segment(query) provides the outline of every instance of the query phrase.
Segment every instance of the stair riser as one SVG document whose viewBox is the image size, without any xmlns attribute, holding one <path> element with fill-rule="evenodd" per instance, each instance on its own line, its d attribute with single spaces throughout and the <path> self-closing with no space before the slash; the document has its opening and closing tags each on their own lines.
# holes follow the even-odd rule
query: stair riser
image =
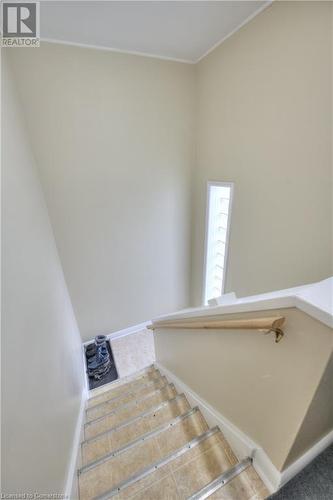
<svg viewBox="0 0 333 500">
<path fill-rule="evenodd" d="M 219 432 L 218 428 L 214 428 L 186 443 L 186 445 L 177 449 L 175 452 L 163 458 L 157 462 L 151 464 L 147 467 L 142 469 L 136 474 L 127 478 L 124 482 L 118 483 L 114 489 L 108 491 L 100 496 L 96 497 L 96 500 L 105 500 L 110 498 L 118 500 L 127 500 L 144 488 L 146 488 L 160 479 L 169 475 L 171 471 L 175 470 L 183 464 L 188 462 L 210 448 L 220 441 L 218 439 Z M 179 494 L 176 499 L 179 500 Z"/>
<path fill-rule="evenodd" d="M 167 386 L 166 388 L 156 392 L 155 394 L 137 404 L 131 405 L 122 409 L 118 412 L 106 416 L 101 419 L 85 425 L 84 432 L 85 439 L 89 439 L 100 433 L 105 431 L 149 409 L 168 399 L 175 397 L 176 391 L 173 386 Z"/>
<path fill-rule="evenodd" d="M 190 427 L 194 427 L 195 421 L 190 420 L 196 418 L 199 411 L 198 407 L 195 407 L 167 422 L 157 428 L 140 435 L 135 439 L 103 456 L 97 460 L 81 467 L 78 474 L 82 474 L 112 459 L 114 459 L 123 453 L 135 448 L 145 442 L 149 442 L 155 438 L 158 442 L 160 438 L 164 440 L 164 436 L 168 430 L 170 431 L 174 429 L 174 432 L 178 432 L 177 427 L 183 434 L 188 426 L 187 422 L 191 423 Z M 186 429 L 181 429 L 183 425 Z"/>
<path fill-rule="evenodd" d="M 86 414 L 86 422 L 94 420 L 106 414 L 135 399 L 139 399 L 150 393 L 151 393 L 167 384 L 167 381 L 165 377 L 158 377 L 157 379 L 138 387 L 138 388 L 127 393 L 122 394 L 119 396 L 110 400 L 104 402 L 91 408 L 87 409 Z"/>
<path fill-rule="evenodd" d="M 139 386 L 144 384 L 161 376 L 158 370 L 155 369 L 150 371 L 143 374 L 140 378 L 132 380 L 130 382 L 115 386 L 108 390 L 100 394 L 90 398 L 87 402 L 87 409 L 92 407 L 105 401 L 111 398 L 116 397 L 124 393 L 132 390 L 136 390 Z"/>
<path fill-rule="evenodd" d="M 218 477 L 213 479 L 209 484 L 205 486 L 199 491 L 192 495 L 188 500 L 204 500 L 210 497 L 218 491 L 222 494 L 226 491 L 224 489 L 222 492 L 221 488 L 240 475 L 246 469 L 251 466 L 252 462 L 251 458 L 248 457 L 241 462 L 236 464 Z"/>
<path fill-rule="evenodd" d="M 95 441 L 82 444 L 82 461 L 83 465 L 93 461 L 112 451 L 121 447 L 137 438 L 141 435 L 153 430 L 176 417 L 189 410 L 190 406 L 184 397 L 173 402 L 159 410 L 140 419 L 125 427 L 121 428 L 115 432 L 110 432 L 104 435 L 99 439 Z"/>
<path fill-rule="evenodd" d="M 112 383 L 106 390 L 97 389 L 94 398 L 89 401 L 85 412 L 84 439 L 81 448 L 82 465 L 78 476 L 80 500 L 150 500 L 190 500 L 203 500 L 208 497 L 214 500 L 262 500 L 267 497 L 267 491 L 251 465 L 250 458 L 245 465 L 239 464 L 233 452 L 218 428 L 208 430 L 208 426 L 197 407 L 192 409 L 184 395 L 178 395 L 173 384 L 168 384 L 165 378 L 161 376 L 158 370 L 148 368 L 132 377 Z"/>
<path fill-rule="evenodd" d="M 81 498 L 89 498 L 100 494 L 112 488 L 118 483 L 125 480 L 129 476 L 135 474 L 141 469 L 148 466 L 152 463 L 177 450 L 178 448 L 207 430 L 207 425 L 199 412 L 197 412 L 175 426 L 164 431 L 158 435 L 138 444 L 117 456 L 108 460 L 100 465 L 98 465 L 80 475 L 79 480 L 80 484 Z M 103 481 L 96 481 L 96 478 L 103 478 Z"/>
</svg>

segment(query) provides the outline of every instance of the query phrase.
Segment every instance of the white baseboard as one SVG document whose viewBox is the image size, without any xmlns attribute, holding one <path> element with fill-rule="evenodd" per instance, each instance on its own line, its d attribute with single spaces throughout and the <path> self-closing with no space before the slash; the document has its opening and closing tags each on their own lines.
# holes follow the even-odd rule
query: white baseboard
<svg viewBox="0 0 333 500">
<path fill-rule="evenodd" d="M 80 465 L 80 457 L 79 450 L 80 452 L 81 435 L 83 427 L 83 423 L 85 410 L 85 406 L 88 396 L 87 391 L 85 386 L 82 391 L 80 406 L 72 444 L 72 451 L 68 471 L 66 483 L 65 487 L 64 498 L 71 499 L 75 498 L 72 494 L 73 489 L 77 480 L 77 470 Z"/>
<path fill-rule="evenodd" d="M 252 456 L 254 467 L 265 484 L 270 493 L 274 493 L 282 487 L 331 444 L 333 443 L 333 430 L 325 436 L 303 455 L 282 472 L 277 469 L 263 449 L 255 442 L 203 399 L 171 372 L 158 362 L 153 363 L 160 371 L 162 375 L 164 375 L 174 384 L 177 391 L 185 394 L 191 406 L 198 406 L 206 420 L 209 426 L 219 426 L 237 457 L 239 460 L 248 456 Z"/>
<path fill-rule="evenodd" d="M 198 406 L 210 427 L 219 426 L 239 460 L 248 456 L 253 456 L 253 465 L 265 484 L 270 493 L 276 492 L 279 487 L 281 475 L 262 448 L 261 448 L 250 438 L 220 413 L 213 408 L 209 403 L 202 398 L 161 364 L 155 361 L 155 365 L 160 371 L 164 375 L 175 385 L 177 391 L 185 394 L 191 406 Z"/>
<path fill-rule="evenodd" d="M 109 340 L 114 340 L 128 335 L 137 333 L 142 330 L 144 330 L 150 323 L 151 325 L 151 321 L 147 321 L 142 323 L 134 325 L 131 326 L 109 334 L 105 334 Z M 84 342 L 83 345 L 84 346 L 94 341 L 94 337 L 93 339 Z"/>
<path fill-rule="evenodd" d="M 214 408 L 167 369 L 159 363 L 155 363 L 155 365 L 160 371 L 164 375 L 174 383 L 177 391 L 185 394 L 191 406 L 198 406 L 206 419 L 209 426 L 213 427 L 217 425 L 221 427 L 233 450 L 238 458 L 241 459 L 252 455 L 257 446 L 253 441 L 218 412 Z"/>
<path fill-rule="evenodd" d="M 280 485 L 282 486 L 285 484 L 297 474 L 329 446 L 333 443 L 333 430 L 326 435 L 304 454 L 281 473 L 281 481 Z"/>
<path fill-rule="evenodd" d="M 253 457 L 253 465 L 265 484 L 270 493 L 276 492 L 279 487 L 281 473 L 278 471 L 262 448 L 214 408 L 161 364 L 155 361 L 155 365 L 160 371 L 164 375 L 173 382 L 177 390 L 185 394 L 191 406 L 198 406 L 210 427 L 219 426 L 237 457 L 239 460 L 249 456 Z"/>
</svg>

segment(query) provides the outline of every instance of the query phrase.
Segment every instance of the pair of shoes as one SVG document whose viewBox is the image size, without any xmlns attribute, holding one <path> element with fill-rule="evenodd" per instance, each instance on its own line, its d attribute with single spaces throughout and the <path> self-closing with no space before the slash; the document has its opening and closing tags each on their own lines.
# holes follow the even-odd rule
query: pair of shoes
<svg viewBox="0 0 333 500">
<path fill-rule="evenodd" d="M 110 363 L 109 357 L 106 357 L 102 359 L 95 359 L 90 363 L 88 365 L 88 371 L 93 371 L 97 369 L 104 368 L 104 366 Z"/>
<path fill-rule="evenodd" d="M 93 344 L 89 344 L 86 348 L 86 356 L 88 360 L 94 356 L 96 355 L 97 348 L 95 343 Z"/>
<path fill-rule="evenodd" d="M 97 346 L 97 351 L 95 355 L 88 359 L 88 364 L 89 368 L 92 364 L 98 363 L 99 364 L 97 365 L 105 363 L 108 359 L 109 361 L 109 354 L 106 345 L 102 345 L 98 347 Z"/>
<path fill-rule="evenodd" d="M 95 338 L 95 343 L 98 349 L 99 346 L 105 346 L 106 348 L 107 337 L 104 335 L 97 335 Z"/>
<path fill-rule="evenodd" d="M 107 337 L 103 335 L 99 335 L 95 337 L 95 343 L 90 345 L 86 348 L 87 364 L 87 370 L 88 376 L 99 380 L 110 370 L 111 366 L 111 362 L 107 344 Z"/>
<path fill-rule="evenodd" d="M 107 364 L 100 367 L 94 370 L 90 371 L 88 369 L 88 376 L 95 379 L 96 380 L 100 380 L 110 371 L 111 367 L 111 363 L 109 361 Z"/>
</svg>

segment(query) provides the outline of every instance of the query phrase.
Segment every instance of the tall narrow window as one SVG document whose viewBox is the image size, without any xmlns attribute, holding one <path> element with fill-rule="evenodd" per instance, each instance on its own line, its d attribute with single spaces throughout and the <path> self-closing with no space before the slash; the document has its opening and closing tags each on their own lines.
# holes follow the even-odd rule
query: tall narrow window
<svg viewBox="0 0 333 500">
<path fill-rule="evenodd" d="M 227 255 L 232 195 L 233 185 L 230 183 L 208 182 L 207 199 L 206 245 L 205 266 L 205 276 L 204 303 L 207 304 L 210 299 L 221 296 L 224 290 L 224 283 Z"/>
</svg>

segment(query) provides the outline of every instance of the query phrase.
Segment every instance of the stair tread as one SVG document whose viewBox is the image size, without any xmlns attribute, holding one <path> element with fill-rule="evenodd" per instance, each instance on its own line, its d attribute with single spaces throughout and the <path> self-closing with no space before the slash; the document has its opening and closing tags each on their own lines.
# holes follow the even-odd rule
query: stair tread
<svg viewBox="0 0 333 500">
<path fill-rule="evenodd" d="M 237 460 L 234 455 L 230 457 L 230 448 L 223 435 L 220 431 L 219 433 L 207 439 L 196 447 L 188 451 L 183 455 L 173 460 L 167 465 L 135 483 L 112 497 L 115 500 L 166 500 L 184 500 L 216 478 L 220 473 L 225 472 L 236 464 Z M 208 498 L 216 500 L 263 500 L 268 496 L 268 492 L 252 466 L 246 470 Z"/>
<path fill-rule="evenodd" d="M 211 500 L 237 500 L 241 498 L 243 500 L 262 500 L 266 499 L 270 495 L 260 479 L 261 485 L 257 488 L 249 476 L 249 471 L 247 470 L 241 473 L 227 484 L 214 493 L 208 498 Z M 252 466 L 248 469 L 252 469 L 252 473 L 256 474 L 256 472 Z"/>
<path fill-rule="evenodd" d="M 136 404 L 130 404 L 129 406 L 125 406 L 115 413 L 111 413 L 100 418 L 100 419 L 86 423 L 84 427 L 84 435 L 86 440 L 113 427 L 145 411 L 157 405 L 163 401 L 173 398 L 177 393 L 173 385 L 168 385 L 162 389 L 155 391 L 151 396 L 144 399 Z"/>
<path fill-rule="evenodd" d="M 155 440 L 162 455 L 166 454 L 178 448 L 180 443 L 186 444 L 190 435 L 196 436 L 198 431 L 201 435 L 203 429 L 207 429 L 207 425 L 200 413 L 198 407 L 190 409 L 165 423 L 151 430 L 149 429 L 132 440 L 119 447 L 113 448 L 107 453 L 100 457 L 96 460 L 85 465 L 78 472 L 83 473 L 110 460 L 113 460 L 122 453 L 126 452 L 131 449 L 143 444 L 149 440 Z M 196 417 L 191 420 L 192 416 Z"/>
<path fill-rule="evenodd" d="M 118 500 L 184 500 L 196 494 L 227 471 L 231 470 L 239 462 L 222 433 L 217 427 L 209 430 L 206 422 L 198 408 L 191 409 L 185 396 L 178 394 L 173 384 L 169 384 L 153 365 L 129 377 L 112 383 L 103 389 L 97 389 L 87 403 L 84 428 L 84 440 L 81 444 L 82 467 L 79 473 L 79 484 L 80 500 L 105 500 L 111 498 Z M 217 490 L 208 497 L 213 500 L 262 500 L 268 497 L 268 491 L 252 465 L 251 465 Z"/>
<path fill-rule="evenodd" d="M 92 407 L 106 400 L 121 394 L 135 388 L 144 383 L 157 377 L 161 376 L 160 371 L 154 368 L 152 368 L 129 380 L 125 379 L 120 379 L 109 384 L 104 387 L 100 387 L 100 392 L 90 397 L 87 402 L 87 409 Z"/>
<path fill-rule="evenodd" d="M 127 500 L 127 499 L 149 487 L 157 481 L 172 473 L 181 465 L 191 460 L 195 457 L 219 442 L 218 435 L 220 431 L 216 427 L 195 439 L 196 443 L 189 449 L 187 448 L 188 442 L 185 447 L 180 448 L 181 452 L 181 456 L 177 450 L 177 459 L 172 456 L 164 457 L 162 462 L 151 463 L 147 470 L 144 469 L 140 472 L 139 477 L 128 477 L 126 483 L 129 479 L 130 481 L 129 485 L 119 483 L 113 491 L 112 498 L 119 500 Z M 108 491 L 106 495 L 101 496 L 101 498 L 111 498 Z M 88 500 L 89 497 L 85 498 L 81 496 L 81 500 Z M 117 492 L 117 487 L 121 488 L 119 492 Z M 158 464 L 158 468 L 156 470 L 156 464 Z"/>
<path fill-rule="evenodd" d="M 88 401 L 93 400 L 98 396 L 103 393 L 112 389 L 113 388 L 121 386 L 125 384 L 148 374 L 149 372 L 157 370 L 157 369 L 154 365 L 150 365 L 138 371 L 124 377 L 119 378 L 113 381 L 93 389 L 89 390 L 89 397 Z"/>
<path fill-rule="evenodd" d="M 253 488 L 249 488 L 249 479 L 245 478 L 246 470 L 222 488 L 209 496 L 209 500 L 264 500 L 268 494 L 267 490 L 263 489 L 253 491 Z M 183 496 L 179 490 L 177 482 L 171 472 L 161 479 L 154 482 L 153 484 L 137 493 L 126 498 L 132 500 L 184 500 L 188 497 Z M 118 496 L 113 497 L 118 500 Z"/>
<path fill-rule="evenodd" d="M 125 391 L 121 394 L 117 396 L 102 402 L 92 407 L 86 409 L 86 421 L 93 420 L 118 408 L 122 405 L 129 403 L 135 399 L 141 398 L 150 393 L 151 393 L 165 385 L 167 385 L 167 381 L 165 377 L 160 376 L 148 382 L 141 385 L 133 390 Z"/>
<path fill-rule="evenodd" d="M 190 406 L 185 397 L 185 395 L 174 400 L 170 400 L 167 405 L 156 409 L 155 413 L 150 413 L 119 429 L 114 431 L 110 431 L 94 441 L 82 443 L 82 459 L 83 465 L 93 461 L 122 446 L 132 441 L 141 435 L 153 430 L 165 423 L 171 420 L 177 416 L 189 410 Z"/>
<path fill-rule="evenodd" d="M 162 459 L 180 448 L 196 437 L 200 435 L 207 430 L 207 425 L 200 412 L 196 411 L 173 426 L 169 427 L 158 434 L 144 441 L 139 441 L 135 445 L 112 458 L 108 458 L 102 463 L 97 465 L 90 469 L 82 471 L 79 478 L 81 495 L 85 498 L 90 498 L 101 494 L 113 488 L 128 477 L 138 473 L 142 469 L 148 467 L 153 463 Z"/>
</svg>

